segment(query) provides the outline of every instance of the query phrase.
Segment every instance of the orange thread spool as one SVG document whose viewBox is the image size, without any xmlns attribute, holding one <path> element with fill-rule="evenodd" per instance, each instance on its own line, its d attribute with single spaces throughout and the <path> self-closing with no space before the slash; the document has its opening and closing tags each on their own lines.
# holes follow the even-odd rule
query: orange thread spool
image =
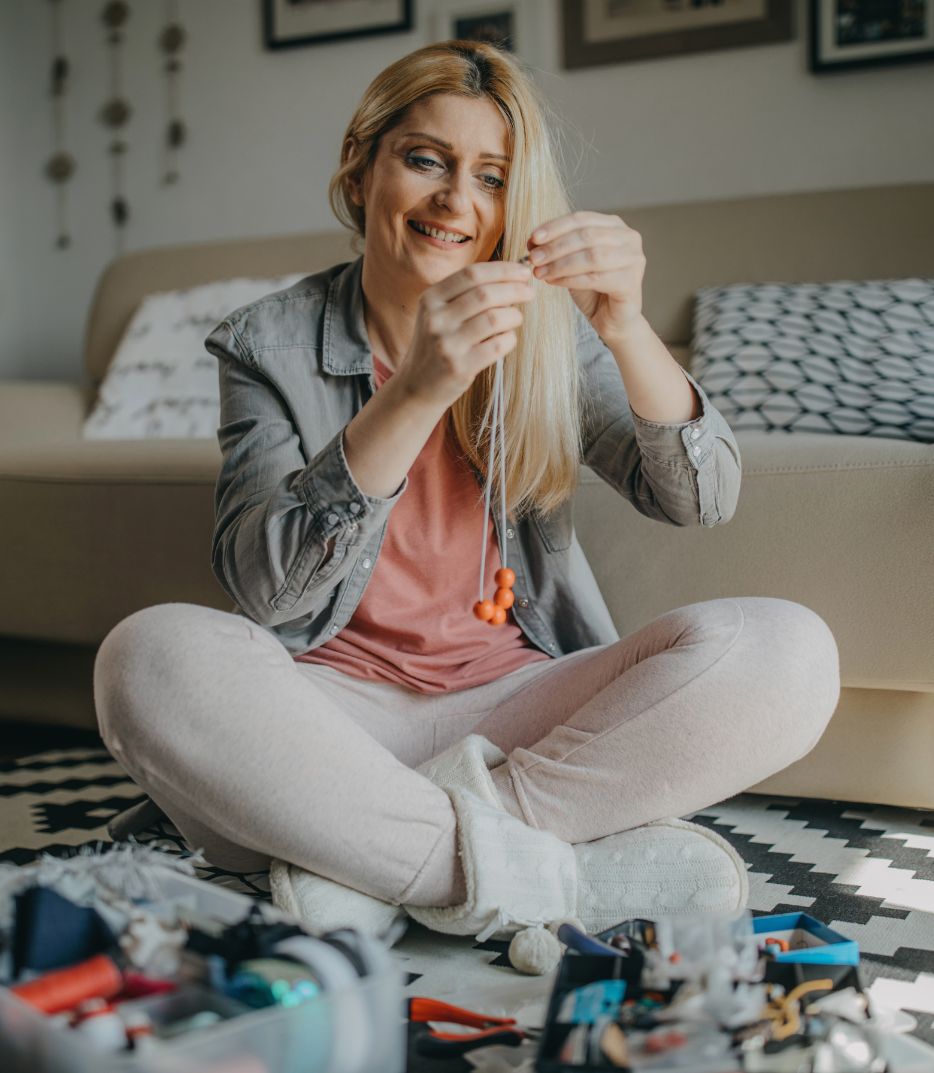
<svg viewBox="0 0 934 1073">
<path fill-rule="evenodd" d="M 71 1009 L 83 1001 L 92 998 L 110 998 L 118 994 L 122 986 L 122 974 L 114 961 L 105 955 L 99 955 L 78 964 L 48 973 L 34 980 L 14 986 L 10 989 L 20 999 L 47 1014 L 54 1014 Z"/>
</svg>

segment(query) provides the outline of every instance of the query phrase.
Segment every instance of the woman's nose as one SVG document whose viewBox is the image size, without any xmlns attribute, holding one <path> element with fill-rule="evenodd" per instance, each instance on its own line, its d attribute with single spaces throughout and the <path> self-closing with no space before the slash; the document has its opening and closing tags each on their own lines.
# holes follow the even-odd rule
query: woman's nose
<svg viewBox="0 0 934 1073">
<path fill-rule="evenodd" d="M 470 207 L 470 197 L 467 175 L 452 174 L 446 183 L 442 185 L 435 195 L 437 203 L 453 213 L 462 213 L 468 211 Z"/>
</svg>

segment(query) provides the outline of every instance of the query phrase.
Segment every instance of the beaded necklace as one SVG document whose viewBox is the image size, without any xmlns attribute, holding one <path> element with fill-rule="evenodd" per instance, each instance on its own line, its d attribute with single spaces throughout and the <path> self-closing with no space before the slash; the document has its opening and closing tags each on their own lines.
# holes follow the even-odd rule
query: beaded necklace
<svg viewBox="0 0 934 1073">
<path fill-rule="evenodd" d="M 492 396 L 481 425 L 481 433 L 490 425 L 488 462 L 484 492 L 484 515 L 478 600 L 473 607 L 473 613 L 479 619 L 493 626 L 500 626 L 506 622 L 508 609 L 515 603 L 514 586 L 516 574 L 507 564 L 507 551 L 504 543 L 502 549 L 502 565 L 493 576 L 497 586 L 492 600 L 484 598 L 483 590 L 487 544 L 488 519 L 490 514 L 493 474 L 498 440 L 499 448 L 501 532 L 505 534 L 506 524 L 504 397 L 502 363 L 504 359 L 499 359 L 496 363 Z M 526 255 L 519 259 L 519 263 L 528 264 L 531 259 Z"/>
</svg>

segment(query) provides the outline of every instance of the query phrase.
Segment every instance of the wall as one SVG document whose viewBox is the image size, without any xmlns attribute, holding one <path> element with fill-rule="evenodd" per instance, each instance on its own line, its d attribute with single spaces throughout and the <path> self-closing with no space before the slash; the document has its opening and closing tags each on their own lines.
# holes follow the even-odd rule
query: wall
<svg viewBox="0 0 934 1073">
<path fill-rule="evenodd" d="M 542 86 L 562 116 L 572 158 L 575 202 L 596 209 L 753 194 L 933 179 L 934 155 L 929 104 L 934 97 L 934 64 L 896 66 L 816 77 L 807 72 L 804 0 L 798 0 L 795 41 L 568 72 L 560 70 L 557 0 L 532 0 L 540 8 L 534 57 Z M 128 249 L 179 242 L 332 228 L 325 192 L 346 122 L 364 86 L 384 66 L 430 39 L 430 0 L 419 0 L 418 28 L 411 33 L 277 52 L 263 50 L 259 0 L 181 0 L 182 20 L 188 33 L 180 84 L 181 110 L 192 136 L 180 159 L 181 183 L 160 186 L 164 90 L 156 42 L 163 19 L 163 4 L 134 2 L 125 54 L 125 92 L 133 107 L 126 183 L 132 216 L 126 236 Z M 0 0 L 0 208 L 0 378 L 80 379 L 84 321 L 96 278 L 116 248 L 108 216 L 109 182 L 108 132 L 95 120 L 107 88 L 107 54 L 98 17 L 103 0 L 67 0 L 63 5 L 65 40 L 74 71 L 67 103 L 68 142 L 79 163 L 70 187 L 71 250 L 54 251 L 53 190 L 41 172 L 53 144 L 47 78 L 50 31 L 49 4 L 35 0 Z"/>
</svg>

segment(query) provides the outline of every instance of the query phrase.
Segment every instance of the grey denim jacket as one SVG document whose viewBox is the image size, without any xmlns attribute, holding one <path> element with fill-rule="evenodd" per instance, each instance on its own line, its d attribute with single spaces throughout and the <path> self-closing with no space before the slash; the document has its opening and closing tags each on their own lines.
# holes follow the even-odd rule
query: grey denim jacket
<svg viewBox="0 0 934 1073">
<path fill-rule="evenodd" d="M 310 276 L 233 312 L 205 340 L 206 349 L 219 360 L 220 426 L 217 433 L 223 460 L 216 487 L 212 563 L 214 573 L 240 612 L 272 632 L 293 655 L 313 649 L 337 634 L 353 616 L 377 561 L 391 511 L 408 486 L 408 476 L 389 499 L 361 492 L 348 467 L 343 448 L 343 429 L 374 392 L 371 348 L 364 325 L 361 258 Z M 583 462 L 647 517 L 678 526 L 719 524 L 733 516 L 741 479 L 740 455 L 731 429 L 688 372 L 704 406 L 700 418 L 679 425 L 645 421 L 631 410 L 616 360 L 583 315 L 577 315 L 577 357 L 583 372 Z M 549 515 L 508 516 L 505 532 L 494 514 L 497 541 L 516 574 L 513 616 L 529 641 L 552 657 L 620 639 L 573 529 L 571 501 Z M 325 562 L 329 539 L 334 538 L 333 555 Z"/>
</svg>

